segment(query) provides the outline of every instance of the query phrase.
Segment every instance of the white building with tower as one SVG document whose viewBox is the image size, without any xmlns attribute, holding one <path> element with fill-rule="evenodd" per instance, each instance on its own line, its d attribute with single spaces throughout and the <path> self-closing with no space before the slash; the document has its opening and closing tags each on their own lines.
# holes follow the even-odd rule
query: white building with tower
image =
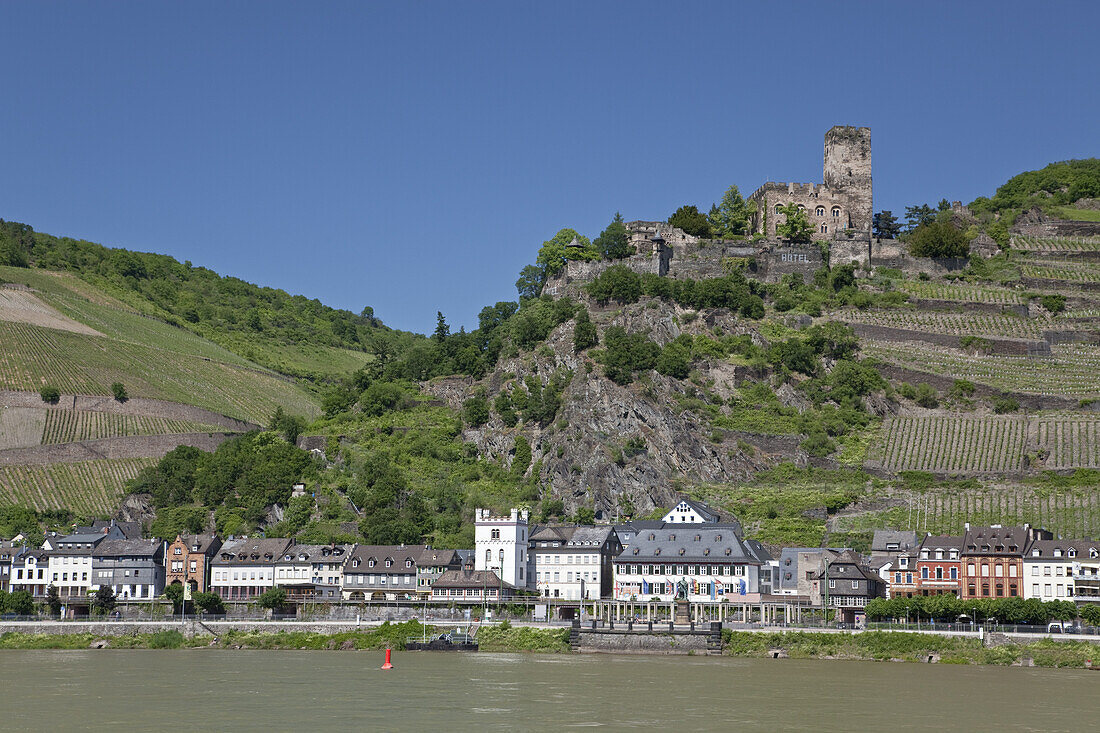
<svg viewBox="0 0 1100 733">
<path fill-rule="evenodd" d="M 512 508 L 509 516 L 494 516 L 490 510 L 478 508 L 475 515 L 475 571 L 494 571 L 503 582 L 518 588 L 526 588 L 529 580 L 527 572 L 529 532 L 528 522 L 529 514 L 527 510 Z"/>
</svg>

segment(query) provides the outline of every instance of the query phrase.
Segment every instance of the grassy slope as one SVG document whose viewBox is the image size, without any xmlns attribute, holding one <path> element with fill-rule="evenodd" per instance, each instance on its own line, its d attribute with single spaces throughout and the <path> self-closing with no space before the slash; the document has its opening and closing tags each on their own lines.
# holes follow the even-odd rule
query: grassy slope
<svg viewBox="0 0 1100 733">
<path fill-rule="evenodd" d="M 278 405 L 293 414 L 317 415 L 316 400 L 296 385 L 211 342 L 157 320 L 140 315 L 102 292 L 91 292 L 88 285 L 63 274 L 6 267 L 0 269 L 0 278 L 33 286 L 43 300 L 69 316 L 105 334 L 99 338 L 21 324 L 0 323 L 0 341 L 5 347 L 0 359 L 0 388 L 37 391 L 44 384 L 52 384 L 65 393 L 109 394 L 112 382 L 122 381 L 131 396 L 156 398 L 192 404 L 249 421 L 264 423 Z"/>
</svg>

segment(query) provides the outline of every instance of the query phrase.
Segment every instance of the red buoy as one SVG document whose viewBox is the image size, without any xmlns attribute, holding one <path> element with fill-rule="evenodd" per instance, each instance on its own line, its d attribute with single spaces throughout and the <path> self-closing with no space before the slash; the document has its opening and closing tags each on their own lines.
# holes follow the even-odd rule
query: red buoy
<svg viewBox="0 0 1100 733">
<path fill-rule="evenodd" d="M 385 661 L 381 668 L 383 670 L 388 670 L 393 668 L 391 661 L 391 649 L 386 647 L 385 654 Z"/>
</svg>

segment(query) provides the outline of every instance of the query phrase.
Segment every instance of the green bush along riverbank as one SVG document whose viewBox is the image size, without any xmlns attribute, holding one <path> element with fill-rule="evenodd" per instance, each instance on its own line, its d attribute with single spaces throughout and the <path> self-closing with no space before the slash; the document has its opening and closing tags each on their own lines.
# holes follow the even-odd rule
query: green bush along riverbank
<svg viewBox="0 0 1100 733">
<path fill-rule="evenodd" d="M 987 649 L 979 639 L 898 632 L 868 632 L 857 634 L 843 634 L 803 632 L 758 633 L 723 630 L 723 653 L 730 656 L 749 657 L 771 657 L 774 650 L 781 650 L 792 658 L 803 658 L 925 662 L 932 656 L 942 663 L 1001 665 L 1025 664 L 1028 658 L 1035 667 L 1085 667 L 1086 660 L 1097 659 L 1100 663 L 1100 646 L 1087 642 L 1042 640 L 1025 643 L 1011 643 Z"/>
</svg>

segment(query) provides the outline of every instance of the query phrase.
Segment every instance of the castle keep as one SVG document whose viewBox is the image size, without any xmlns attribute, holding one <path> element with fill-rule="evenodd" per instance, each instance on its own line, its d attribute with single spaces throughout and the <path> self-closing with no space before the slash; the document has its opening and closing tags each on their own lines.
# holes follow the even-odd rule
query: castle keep
<svg viewBox="0 0 1100 733">
<path fill-rule="evenodd" d="M 823 184 L 766 182 L 747 199 L 757 208 L 751 223 L 753 233 L 763 233 L 767 239 L 776 239 L 776 225 L 785 219 L 778 209 L 792 203 L 805 212 L 814 229 L 816 239 L 831 240 L 839 239 L 869 241 L 871 237 L 872 209 L 872 189 L 870 129 L 866 127 L 834 126 L 825 135 L 823 170 Z"/>
</svg>

